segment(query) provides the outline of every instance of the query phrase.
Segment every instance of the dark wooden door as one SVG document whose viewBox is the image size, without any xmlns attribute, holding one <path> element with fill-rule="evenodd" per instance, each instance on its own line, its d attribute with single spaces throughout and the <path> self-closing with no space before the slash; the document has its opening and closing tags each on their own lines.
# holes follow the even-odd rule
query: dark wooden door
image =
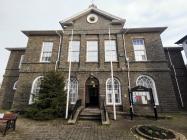
<svg viewBox="0 0 187 140">
<path fill-rule="evenodd" d="M 98 88 L 96 87 L 89 86 L 88 89 L 89 99 L 90 97 L 89 101 L 91 102 L 87 105 L 92 106 L 98 106 Z"/>
</svg>

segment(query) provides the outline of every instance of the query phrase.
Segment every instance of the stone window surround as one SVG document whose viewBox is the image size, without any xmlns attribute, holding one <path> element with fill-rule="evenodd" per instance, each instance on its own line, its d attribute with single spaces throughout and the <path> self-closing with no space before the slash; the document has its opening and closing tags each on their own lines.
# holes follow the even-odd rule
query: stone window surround
<svg viewBox="0 0 187 140">
<path fill-rule="evenodd" d="M 86 42 L 86 62 L 89 63 L 98 63 L 99 59 L 99 44 L 98 40 L 87 40 Z M 93 51 L 96 52 L 97 52 L 97 61 L 89 61 L 87 60 L 88 58 L 88 52 L 92 52 L 90 51 L 88 51 L 88 42 L 97 42 L 97 51 Z"/>
<path fill-rule="evenodd" d="M 79 40 L 72 40 L 72 42 L 79 42 L 79 51 L 72 51 L 72 54 L 74 52 L 78 52 L 79 53 L 78 60 L 77 61 L 71 60 L 72 63 L 79 63 L 80 61 L 80 55 L 81 45 L 81 41 Z M 69 58 L 70 56 L 69 57 L 70 51 L 70 44 L 71 40 L 69 40 L 68 51 L 68 57 L 67 61 L 69 62 Z M 72 48 L 71 47 L 71 49 L 72 49 Z M 72 59 L 72 58 L 71 57 L 71 59 Z"/>
<path fill-rule="evenodd" d="M 106 39 L 104 41 L 104 49 L 105 57 L 105 61 L 103 62 L 110 62 L 110 60 L 106 60 L 106 54 L 105 50 L 106 52 L 105 47 L 106 47 L 105 44 L 106 41 L 114 41 L 115 43 L 115 56 L 116 54 L 115 58 L 116 56 L 115 60 L 112 60 L 112 62 L 118 62 L 118 58 L 117 49 L 117 43 L 115 39 L 110 39 L 112 40 Z"/>
<path fill-rule="evenodd" d="M 76 90 L 75 89 L 73 93 L 75 94 L 75 98 L 73 99 L 75 99 L 73 102 L 72 100 L 72 96 L 71 89 L 69 95 L 70 104 L 76 104 L 76 99 L 77 100 L 79 95 L 78 94 L 78 86 L 79 82 L 78 81 L 75 77 L 71 77 L 70 79 L 70 90 L 73 86 L 74 88 L 75 86 Z M 68 82 L 68 78 L 66 81 L 65 89 L 67 90 Z M 71 85 L 72 83 L 75 85 Z"/>
<path fill-rule="evenodd" d="M 16 90 L 17 88 L 18 80 L 16 80 L 13 86 L 13 90 Z"/>
<path fill-rule="evenodd" d="M 32 98 L 33 100 L 33 95 L 35 95 L 36 94 L 34 90 L 36 89 L 34 89 L 35 87 L 36 82 L 38 82 L 41 78 L 42 80 L 43 76 L 39 76 L 37 77 L 33 80 L 31 90 L 29 99 L 29 103 L 27 104 L 32 104 L 33 103 Z"/>
<path fill-rule="evenodd" d="M 20 69 L 23 61 L 24 55 L 21 55 L 20 59 L 19 68 Z"/>
<path fill-rule="evenodd" d="M 152 88 L 153 95 L 155 102 L 156 105 L 159 105 L 158 94 L 157 93 L 156 86 L 155 82 L 153 78 L 147 75 L 141 75 L 137 78 L 136 83 L 137 87 L 139 84 L 138 85 L 138 80 L 143 77 L 144 77 L 150 80 L 152 84 L 153 87 Z M 151 87 L 146 87 L 149 88 Z M 143 85 L 142 84 L 142 86 L 143 86 Z"/>
<path fill-rule="evenodd" d="M 43 63 L 50 63 L 51 61 L 52 60 L 48 61 L 44 61 L 42 60 L 44 52 L 45 51 L 43 51 L 45 46 L 43 45 L 46 43 L 52 43 L 52 48 L 50 54 L 51 52 L 50 57 L 52 57 L 52 53 L 54 46 L 54 42 L 52 41 L 43 41 L 42 46 L 40 57 L 40 61 L 38 62 Z"/>
<path fill-rule="evenodd" d="M 119 92 L 118 95 L 119 93 L 119 103 L 115 103 L 115 105 L 122 105 L 122 101 L 121 92 L 121 85 L 120 81 L 116 78 L 114 76 L 114 81 L 115 79 L 118 83 L 119 87 L 118 86 L 119 90 L 118 88 Z M 106 81 L 106 88 L 105 86 L 106 91 L 106 95 L 105 99 L 106 101 L 106 105 L 113 105 L 113 102 L 109 103 L 108 101 L 108 97 L 107 93 L 108 95 L 107 91 L 107 87 L 108 83 L 107 85 L 108 81 L 112 78 L 108 78 Z"/>
<path fill-rule="evenodd" d="M 138 62 L 144 62 L 148 61 L 147 58 L 146 47 L 145 42 L 145 38 L 141 36 L 137 36 L 135 37 L 131 37 L 131 40 L 134 52 L 134 60 Z M 142 39 L 144 44 L 144 52 L 146 60 L 136 60 L 135 52 L 136 50 L 134 48 L 133 40 L 135 40 L 136 39 Z"/>
<path fill-rule="evenodd" d="M 87 43 L 86 45 L 85 49 L 86 48 L 84 53 L 85 57 L 84 62 L 87 63 L 99 63 L 100 61 L 101 54 L 99 53 L 101 53 L 100 46 L 100 38 L 95 37 L 93 38 L 88 38 L 86 36 L 85 40 L 85 43 L 88 41 L 97 41 L 98 43 L 98 61 L 96 62 L 97 61 L 91 62 L 92 61 L 87 61 L 87 55 L 86 57 L 87 53 Z M 80 43 L 79 57 L 79 61 L 75 61 L 77 62 L 72 61 L 72 63 L 79 63 L 81 61 L 80 57 L 82 49 L 81 50 L 82 45 L 80 44 L 84 44 L 81 40 L 82 39 L 78 37 L 74 37 L 76 38 L 72 40 L 75 41 L 79 41 Z M 117 39 L 114 37 L 112 37 L 111 41 L 115 41 L 116 49 L 116 61 L 112 61 L 113 63 L 117 63 L 119 62 L 118 59 L 118 48 Z M 108 41 L 108 38 L 105 36 L 102 41 L 102 42 L 104 53 L 105 55 L 105 41 Z M 105 61 L 105 57 L 104 59 L 104 63 L 110 63 L 110 61 Z M 66 45 L 68 46 L 67 52 L 68 50 L 67 54 L 68 52 L 69 54 L 69 45 Z M 67 57 L 66 61 L 69 62 Z M 66 56 L 69 57 L 69 55 Z M 69 42 L 71 41 L 70 39 Z"/>
</svg>

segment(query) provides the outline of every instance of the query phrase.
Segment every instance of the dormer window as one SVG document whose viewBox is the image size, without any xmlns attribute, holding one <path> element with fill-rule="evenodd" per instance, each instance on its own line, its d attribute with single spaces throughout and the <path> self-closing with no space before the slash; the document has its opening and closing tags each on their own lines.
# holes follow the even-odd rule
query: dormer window
<svg viewBox="0 0 187 140">
<path fill-rule="evenodd" d="M 92 24 L 97 22 L 98 20 L 98 19 L 97 15 L 93 14 L 91 14 L 87 16 L 87 20 L 89 24 L 90 22 Z"/>
</svg>

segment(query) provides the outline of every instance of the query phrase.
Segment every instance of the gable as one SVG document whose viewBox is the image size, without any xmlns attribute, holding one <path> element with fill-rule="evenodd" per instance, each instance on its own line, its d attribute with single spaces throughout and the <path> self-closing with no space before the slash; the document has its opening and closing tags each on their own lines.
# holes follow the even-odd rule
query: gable
<svg viewBox="0 0 187 140">
<path fill-rule="evenodd" d="M 123 28 L 124 22 L 125 24 L 125 19 L 120 18 L 110 14 L 106 12 L 96 8 L 95 6 L 91 6 L 91 7 L 69 18 L 62 21 L 60 21 L 60 23 L 64 29 L 66 28 L 70 28 L 83 30 L 92 29 L 104 29 L 109 28 L 109 26 L 116 28 Z M 89 16 L 90 16 L 93 15 L 98 19 L 97 22 L 91 23 L 88 20 Z"/>
</svg>

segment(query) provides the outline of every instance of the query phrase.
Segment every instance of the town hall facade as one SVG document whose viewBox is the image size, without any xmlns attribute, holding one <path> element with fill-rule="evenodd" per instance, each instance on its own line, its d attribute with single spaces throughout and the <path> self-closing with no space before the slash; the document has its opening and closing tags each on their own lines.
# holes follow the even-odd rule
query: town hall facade
<svg viewBox="0 0 187 140">
<path fill-rule="evenodd" d="M 82 107 L 100 107 L 102 101 L 105 100 L 106 106 L 110 109 L 113 103 L 112 96 L 111 63 L 112 60 L 113 68 L 114 82 L 115 104 L 117 110 L 127 112 L 129 109 L 129 98 L 128 87 L 131 88 L 140 85 L 152 89 L 154 100 L 159 112 L 172 112 L 177 111 L 177 103 L 166 58 L 165 57 L 164 51 L 160 35 L 167 27 L 126 28 L 125 25 L 126 20 L 115 16 L 99 9 L 95 5 L 91 5 L 88 9 L 60 22 L 63 30 L 49 30 L 27 31 L 22 31 L 28 38 L 28 42 L 26 48 L 6 48 L 11 52 L 5 73 L 0 94 L 1 108 L 21 110 L 26 106 L 33 103 L 35 95 L 38 94 L 40 87 L 40 82 L 43 77 L 44 73 L 51 71 L 61 71 L 64 75 L 65 79 L 68 79 L 70 59 L 72 65 L 71 69 L 70 104 L 75 104 L 78 99 L 82 99 Z M 144 93 L 137 95 L 137 99 L 144 105 L 148 104 L 150 97 Z"/>
</svg>

